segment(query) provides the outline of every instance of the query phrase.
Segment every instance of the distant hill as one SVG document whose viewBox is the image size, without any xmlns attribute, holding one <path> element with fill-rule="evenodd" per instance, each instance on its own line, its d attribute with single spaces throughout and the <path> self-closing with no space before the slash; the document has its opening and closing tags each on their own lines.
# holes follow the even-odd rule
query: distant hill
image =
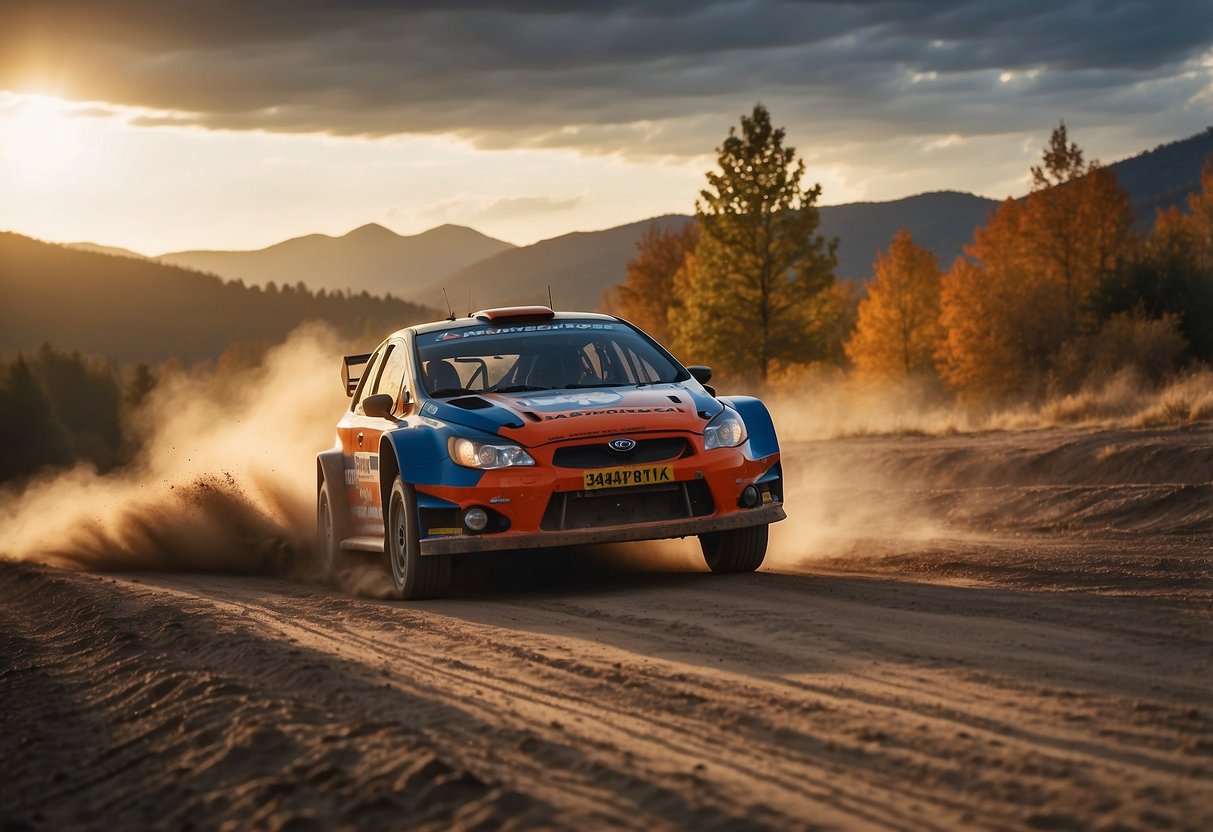
<svg viewBox="0 0 1213 832">
<path fill-rule="evenodd" d="M 218 356 L 233 343 L 275 343 L 305 320 L 324 320 L 352 337 L 371 332 L 374 339 L 409 323 L 436 318 L 436 312 L 405 301 L 358 295 L 319 294 L 290 288 L 272 292 L 149 260 L 109 256 L 46 243 L 12 233 L 0 232 L 0 351 L 31 350 L 45 342 L 126 363 L 155 362 L 174 357 L 186 363 Z"/>
<path fill-rule="evenodd" d="M 1151 228 L 1157 210 L 1177 206 L 1186 209 L 1186 196 L 1200 189 L 1200 174 L 1205 160 L 1213 156 L 1213 126 L 1202 133 L 1182 140 L 1162 145 L 1133 157 L 1108 165 L 1116 174 L 1119 183 L 1129 191 L 1141 228 Z"/>
<path fill-rule="evenodd" d="M 189 251 L 166 254 L 157 258 L 160 262 L 213 273 L 254 285 L 295 285 L 301 281 L 311 289 L 367 291 L 373 294 L 388 294 L 403 297 L 466 265 L 492 256 L 514 246 L 466 227 L 446 224 L 416 235 L 403 236 L 372 222 L 339 237 L 317 234 L 291 239 L 260 250 L 248 251 Z"/>
<path fill-rule="evenodd" d="M 466 311 L 465 307 L 481 308 L 518 303 L 547 303 L 549 285 L 555 303 L 559 308 L 591 310 L 597 308 L 604 290 L 622 280 L 626 263 L 634 256 L 636 241 L 649 226 L 672 227 L 683 225 L 690 218 L 679 215 L 668 215 L 596 232 L 576 232 L 505 251 L 446 276 L 411 297 L 416 300 L 425 299 L 433 303 L 441 301 L 444 285 L 457 314 Z"/>
<path fill-rule="evenodd" d="M 687 215 L 668 215 L 600 231 L 569 234 L 506 251 L 454 273 L 411 298 L 432 303 L 435 296 L 441 301 L 441 285 L 445 285 L 455 306 L 465 304 L 469 290 L 474 307 L 544 301 L 550 284 L 556 303 L 563 308 L 596 309 L 605 291 L 623 280 L 627 263 L 635 254 L 637 240 L 649 226 L 674 227 L 692 220 Z M 925 194 L 885 203 L 858 203 L 820 208 L 820 234 L 840 237 L 838 276 L 844 278 L 867 279 L 877 248 L 885 248 L 898 228 L 909 227 L 916 240 L 935 251 L 943 266 L 951 263 L 997 202 L 968 194 L 946 192 Z"/>
<path fill-rule="evenodd" d="M 100 245 L 88 242 L 77 242 L 64 244 L 68 248 L 88 252 L 113 256 L 141 259 L 147 259 L 146 256 L 128 249 L 117 247 Z"/>
<path fill-rule="evenodd" d="M 821 225 L 818 233 L 839 239 L 837 276 L 841 279 L 867 280 L 873 273 L 873 263 L 878 251 L 887 251 L 892 237 L 902 228 L 908 229 L 916 242 L 935 253 L 941 267 L 946 269 L 972 240 L 974 229 L 985 224 L 997 201 L 961 192 L 937 192 L 922 194 L 889 202 L 854 203 L 820 208 Z"/>
</svg>

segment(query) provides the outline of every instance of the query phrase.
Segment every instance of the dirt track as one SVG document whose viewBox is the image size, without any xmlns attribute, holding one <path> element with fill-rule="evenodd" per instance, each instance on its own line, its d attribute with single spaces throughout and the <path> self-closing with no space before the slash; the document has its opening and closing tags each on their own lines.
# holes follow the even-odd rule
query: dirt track
<svg viewBox="0 0 1213 832">
<path fill-rule="evenodd" d="M 367 828 L 431 827 L 1213 829 L 1213 569 L 1207 461 L 1213 457 L 1213 428 L 1192 431 L 844 440 L 792 448 L 800 467 L 825 488 L 826 461 L 844 458 L 854 493 L 832 488 L 838 503 L 798 496 L 822 511 L 809 525 L 818 529 L 875 500 L 933 524 L 908 540 L 855 539 L 844 552 L 828 539 L 795 538 L 772 555 L 771 570 L 741 577 L 635 569 L 647 550 L 498 557 L 462 564 L 451 600 L 402 605 L 278 578 L 170 573 L 89 574 L 0 561 L 0 828 Z M 1000 513 L 1006 522 L 997 536 L 972 532 Z M 861 515 L 846 521 L 872 535 L 888 534 Z M 873 472 L 918 454 L 883 483 Z M 1156 463 L 1171 450 L 1169 474 Z"/>
<path fill-rule="evenodd" d="M 757 827 L 1016 828 L 1210 828 L 1213 824 L 1209 613 L 1205 603 L 944 585 L 833 572 L 743 576 L 623 574 L 555 579 L 539 589 L 476 589 L 467 598 L 415 606 L 359 599 L 271 579 L 153 575 L 113 578 L 5 565 L 0 592 L 2 827 L 143 825 L 305 827 L 491 824 L 703 828 Z"/>
</svg>

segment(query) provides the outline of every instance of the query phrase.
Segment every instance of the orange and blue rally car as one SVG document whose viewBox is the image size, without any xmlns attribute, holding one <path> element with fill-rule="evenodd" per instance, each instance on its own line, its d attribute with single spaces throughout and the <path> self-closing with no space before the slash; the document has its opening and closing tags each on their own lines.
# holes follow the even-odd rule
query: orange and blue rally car
<svg viewBox="0 0 1213 832">
<path fill-rule="evenodd" d="M 405 599 L 437 598 L 448 592 L 452 554 L 696 536 L 713 573 L 757 570 L 766 554 L 769 524 L 784 519 L 781 457 L 772 419 L 762 402 L 749 396 L 715 396 L 707 366 L 685 367 L 648 335 L 621 318 L 592 313 L 554 312 L 546 307 L 515 307 L 481 311 L 464 318 L 412 326 L 394 333 L 370 354 L 344 357 L 341 377 L 352 403 L 338 424 L 336 446 L 317 455 L 319 566 L 331 576 L 351 551 L 386 553 L 398 596 Z"/>
</svg>

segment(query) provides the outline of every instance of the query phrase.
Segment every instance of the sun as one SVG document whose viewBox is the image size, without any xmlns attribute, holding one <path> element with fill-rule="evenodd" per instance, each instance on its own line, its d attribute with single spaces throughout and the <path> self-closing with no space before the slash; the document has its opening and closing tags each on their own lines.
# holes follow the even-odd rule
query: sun
<svg viewBox="0 0 1213 832">
<path fill-rule="evenodd" d="M 8 168 L 17 173 L 39 177 L 57 174 L 69 169 L 78 152 L 77 126 L 69 113 L 70 104 L 60 99 L 43 95 L 0 93 L 0 157 Z"/>
</svg>

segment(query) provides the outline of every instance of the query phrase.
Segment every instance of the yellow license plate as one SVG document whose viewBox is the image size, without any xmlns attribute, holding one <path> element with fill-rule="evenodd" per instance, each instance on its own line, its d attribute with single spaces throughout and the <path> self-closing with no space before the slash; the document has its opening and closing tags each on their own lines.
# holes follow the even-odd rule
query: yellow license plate
<svg viewBox="0 0 1213 832">
<path fill-rule="evenodd" d="M 643 466 L 600 469 L 583 473 L 583 490 L 607 488 L 623 487 L 670 483 L 674 482 L 672 467 L 668 465 L 662 466 Z"/>
</svg>

